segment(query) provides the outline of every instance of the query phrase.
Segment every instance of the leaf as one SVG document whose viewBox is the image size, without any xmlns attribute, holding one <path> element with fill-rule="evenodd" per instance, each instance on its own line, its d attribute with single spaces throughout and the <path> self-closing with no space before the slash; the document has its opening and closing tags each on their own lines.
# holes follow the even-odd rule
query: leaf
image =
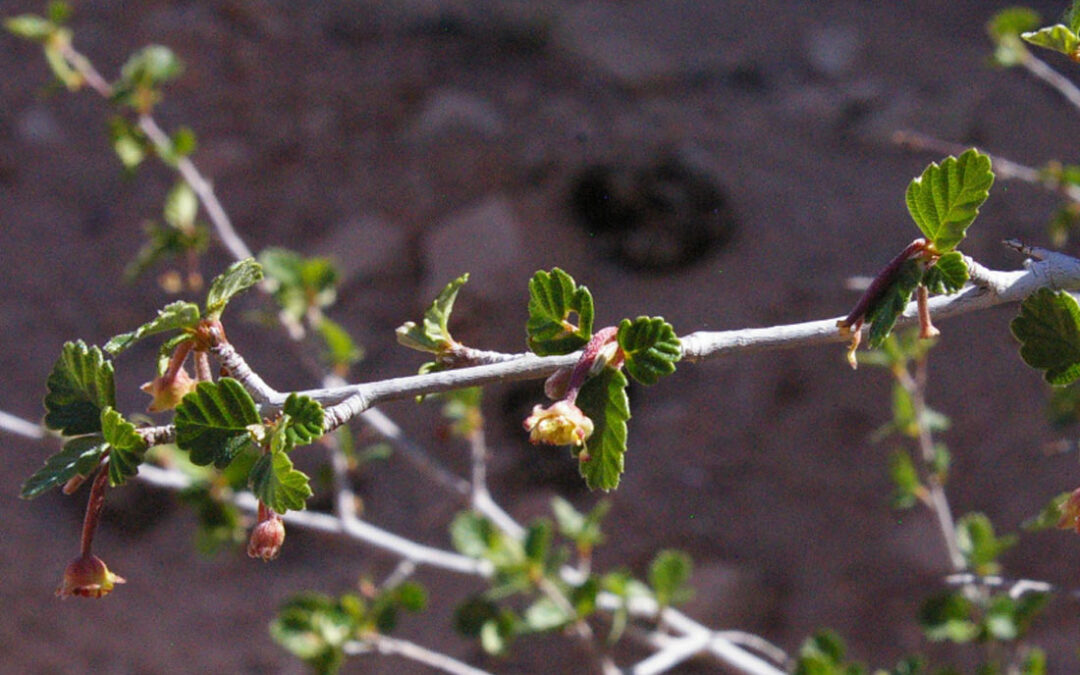
<svg viewBox="0 0 1080 675">
<path fill-rule="evenodd" d="M 335 368 L 343 374 L 345 369 L 362 359 L 364 355 L 364 351 L 341 325 L 324 317 L 318 323 L 316 328 L 326 347 L 325 359 Z"/>
<path fill-rule="evenodd" d="M 612 490 L 617 487 L 624 469 L 624 456 L 627 450 L 627 421 L 630 417 L 629 402 L 625 391 L 628 381 L 620 370 L 605 368 L 602 373 L 592 378 L 583 386 L 577 399 L 577 405 L 593 421 L 594 431 L 579 454 L 580 471 L 590 489 Z"/>
<path fill-rule="evenodd" d="M 1065 55 L 1074 60 L 1080 55 L 1080 40 L 1075 31 L 1064 25 L 1059 24 L 1043 28 L 1037 31 L 1026 32 L 1021 34 L 1021 38 L 1031 44 L 1058 52 Z"/>
<path fill-rule="evenodd" d="M 957 545 L 969 568 L 981 575 L 996 574 L 1001 567 L 996 561 L 1003 552 L 1016 544 L 1017 540 L 1015 536 L 996 537 L 990 518 L 981 513 L 970 513 L 961 517 L 956 524 L 956 535 Z"/>
<path fill-rule="evenodd" d="M 300 321 L 305 318 L 312 307 L 325 308 L 336 302 L 336 285 L 338 281 L 338 272 L 330 259 L 318 257 L 306 258 L 293 251 L 282 248 L 268 248 L 259 253 L 259 260 L 268 279 L 272 280 L 273 296 L 284 312 L 295 320 Z"/>
<path fill-rule="evenodd" d="M 1021 528 L 1026 531 L 1031 532 L 1040 531 L 1057 528 L 1063 513 L 1063 508 L 1072 493 L 1065 492 L 1058 495 L 1048 502 L 1039 514 L 1025 520 L 1021 524 Z"/>
<path fill-rule="evenodd" d="M 208 292 L 206 312 L 208 318 L 218 319 L 228 302 L 236 295 L 246 290 L 263 279 L 262 267 L 252 257 L 232 263 L 221 275 L 214 279 Z"/>
<path fill-rule="evenodd" d="M 178 181 L 166 196 L 163 213 L 165 222 L 172 227 L 180 229 L 189 229 L 194 226 L 199 207 L 198 199 L 191 187 L 185 181 Z"/>
<path fill-rule="evenodd" d="M 78 91 L 84 83 L 84 77 L 70 65 L 61 50 L 61 45 L 71 45 L 72 34 L 69 29 L 57 27 L 44 44 L 43 52 L 47 63 L 55 78 L 70 91 Z"/>
<path fill-rule="evenodd" d="M 625 319 L 619 325 L 617 339 L 620 347 L 625 356 L 625 367 L 628 374 L 640 383 L 647 385 L 655 384 L 660 378 L 675 371 L 675 363 L 682 357 L 681 344 L 671 324 L 658 317 L 651 318 L 642 316 L 632 321 Z"/>
<path fill-rule="evenodd" d="M 448 328 L 448 321 L 457 295 L 461 288 L 470 279 L 467 272 L 446 285 L 425 313 L 420 326 L 413 322 L 407 322 L 396 329 L 397 340 L 399 344 L 417 350 L 437 354 L 449 348 L 455 344 Z"/>
<path fill-rule="evenodd" d="M 1037 12 L 1025 7 L 1011 7 L 1000 11 L 994 15 L 986 25 L 987 31 L 996 46 L 993 58 L 998 65 L 1008 67 L 1020 64 L 1028 57 L 1028 50 L 1020 38 L 1020 34 L 1038 28 L 1041 22 L 1041 18 Z"/>
<path fill-rule="evenodd" d="M 183 64 L 170 48 L 159 45 L 149 45 L 134 53 L 122 67 L 120 79 L 113 85 L 112 101 L 134 106 L 142 110 L 148 102 L 156 102 L 158 96 L 151 94 L 147 96 L 146 91 L 153 92 L 166 82 L 179 76 L 183 70 Z"/>
<path fill-rule="evenodd" d="M 605 499 L 598 502 L 591 512 L 587 515 L 582 514 L 563 498 L 557 496 L 552 499 L 551 508 L 561 534 L 575 543 L 579 550 L 586 553 L 603 541 L 600 525 L 603 518 L 611 507 L 611 502 Z"/>
<path fill-rule="evenodd" d="M 898 318 L 905 310 L 913 293 L 921 281 L 923 273 L 923 264 L 917 259 L 909 259 L 902 266 L 893 285 L 888 288 L 881 297 L 866 313 L 866 320 L 870 322 L 868 343 L 871 348 L 876 348 L 882 345 L 891 332 Z"/>
<path fill-rule="evenodd" d="M 665 607 L 688 600 L 694 594 L 687 586 L 692 570 L 692 562 L 690 556 L 681 551 L 669 549 L 658 552 L 650 565 L 648 577 L 659 607 Z"/>
<path fill-rule="evenodd" d="M 114 151 L 124 167 L 129 172 L 135 168 L 143 161 L 150 151 L 151 146 L 144 133 L 125 118 L 121 116 L 114 116 L 109 121 L 109 135 Z"/>
<path fill-rule="evenodd" d="M 926 600 L 919 610 L 918 619 L 927 638 L 932 641 L 951 641 L 957 643 L 972 642 L 980 633 L 979 627 L 971 618 L 973 611 L 972 603 L 957 592 L 948 592 L 933 596 Z"/>
<path fill-rule="evenodd" d="M 135 426 L 123 418 L 121 414 L 110 406 L 103 410 L 101 416 L 102 434 L 110 447 L 108 468 L 110 485 L 115 486 L 121 485 L 130 477 L 135 476 L 147 450 L 147 443 L 137 432 Z"/>
<path fill-rule="evenodd" d="M 277 616 L 270 624 L 270 634 L 274 641 L 321 673 L 336 672 L 344 660 L 344 644 L 355 637 L 358 625 L 356 618 L 341 602 L 321 594 L 306 593 L 292 598 L 280 608 Z"/>
<path fill-rule="evenodd" d="M 118 335 L 110 339 L 104 346 L 105 351 L 115 356 L 127 349 L 138 341 L 147 336 L 163 332 L 195 327 L 201 317 L 198 306 L 193 303 L 182 301 L 176 301 L 159 310 L 155 318 L 139 327 L 134 331 Z"/>
<path fill-rule="evenodd" d="M 497 547 L 501 538 L 497 530 L 489 520 L 471 511 L 465 511 L 458 514 L 451 523 L 450 529 L 452 542 L 455 549 L 463 555 L 474 558 L 484 558 L 490 550 Z"/>
<path fill-rule="evenodd" d="M 239 452 L 253 443 L 248 427 L 261 422 L 252 398 L 239 382 L 230 378 L 223 378 L 216 382 L 200 382 L 195 391 L 186 395 L 176 409 L 175 418 L 177 445 L 182 449 L 189 451 L 191 462 L 204 467 L 212 462 L 219 468 L 226 467 Z"/>
<path fill-rule="evenodd" d="M 115 405 L 114 368 L 97 347 L 89 347 L 82 341 L 64 343 L 60 358 L 56 362 L 47 380 L 48 392 L 44 401 L 47 412 L 44 421 L 46 427 L 59 431 L 65 436 L 74 436 L 101 431 L 101 413 L 104 408 Z"/>
<path fill-rule="evenodd" d="M 316 401 L 308 397 L 291 393 L 286 400 L 282 410 L 287 419 L 285 430 L 289 443 L 289 449 L 297 445 L 308 445 L 323 435 L 324 412 L 323 407 Z"/>
<path fill-rule="evenodd" d="M 1044 377 L 1050 384 L 1058 386 L 1066 385 L 1080 378 L 1080 304 L 1067 292 L 1041 288 L 1022 302 L 1019 315 L 1010 323 L 1011 333 L 1021 343 L 1020 354 L 1025 363 L 1033 368 L 1045 371 Z"/>
<path fill-rule="evenodd" d="M 946 253 L 954 249 L 965 237 L 966 230 L 978 214 L 978 209 L 987 198 L 994 179 L 989 156 L 970 148 L 958 158 L 949 156 L 941 164 L 931 163 L 920 176 L 910 183 L 906 195 L 906 201 L 909 212 L 924 235 L 940 253 Z"/>
<path fill-rule="evenodd" d="M 529 282 L 530 296 L 528 306 L 529 316 L 526 327 L 528 338 L 528 349 L 541 356 L 572 353 L 586 344 L 592 335 L 593 321 L 593 299 L 587 288 L 576 284 L 571 276 L 559 268 L 553 268 L 551 272 L 537 271 Z M 570 321 L 577 314 L 577 325 Z"/>
<path fill-rule="evenodd" d="M 41 16 L 29 14 L 24 14 L 4 19 L 4 26 L 7 31 L 18 37 L 36 42 L 44 42 L 52 36 L 56 29 L 55 23 Z"/>
<path fill-rule="evenodd" d="M 526 609 L 522 616 L 525 626 L 529 631 L 538 633 L 559 630 L 577 619 L 576 615 L 567 611 L 548 597 L 541 597 Z"/>
<path fill-rule="evenodd" d="M 533 564 L 542 568 L 547 561 L 550 553 L 553 533 L 551 522 L 544 518 L 530 524 L 526 532 L 523 544 L 525 556 Z"/>
<path fill-rule="evenodd" d="M 207 249 L 210 239 L 209 230 L 200 224 L 189 231 L 153 223 L 149 223 L 144 229 L 148 240 L 137 253 L 135 258 L 125 269 L 125 278 L 130 282 L 154 264 L 163 259 L 185 256 L 193 253 L 197 255 L 202 253 Z"/>
<path fill-rule="evenodd" d="M 892 500 L 893 508 L 904 509 L 911 508 L 917 504 L 919 495 L 925 493 L 925 488 L 922 484 L 911 456 L 906 451 L 897 450 L 890 457 L 890 474 L 895 490 Z"/>
<path fill-rule="evenodd" d="M 969 273 L 967 265 L 960 253 L 956 251 L 951 251 L 939 257 L 937 261 L 925 271 L 922 282 L 932 294 L 953 294 L 962 289 L 969 279 Z"/>
<path fill-rule="evenodd" d="M 313 494 L 308 476 L 302 472 L 295 469 L 293 463 L 285 452 L 274 452 L 267 454 L 263 454 L 256 462 L 250 473 L 251 486 L 254 494 L 275 512 L 282 514 L 289 510 L 304 510 L 307 499 Z"/>
<path fill-rule="evenodd" d="M 102 455 L 108 448 L 108 444 L 101 435 L 96 434 L 71 439 L 63 445 L 63 449 L 46 460 L 45 465 L 23 483 L 20 494 L 22 499 L 32 499 L 57 486 L 61 486 L 76 475 L 88 477 L 98 465 Z"/>
</svg>

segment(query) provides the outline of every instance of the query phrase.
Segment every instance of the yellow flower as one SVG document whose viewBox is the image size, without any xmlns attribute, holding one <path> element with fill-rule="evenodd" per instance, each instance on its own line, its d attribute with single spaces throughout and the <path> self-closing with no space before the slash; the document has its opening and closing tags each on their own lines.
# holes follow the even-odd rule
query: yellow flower
<svg viewBox="0 0 1080 675">
<path fill-rule="evenodd" d="M 575 405 L 565 400 L 560 400 L 546 408 L 537 404 L 531 414 L 524 422 L 525 429 L 530 433 L 530 440 L 533 444 L 566 445 L 582 446 L 593 433 L 594 427 L 592 420 Z"/>
<path fill-rule="evenodd" d="M 125 579 L 111 572 L 100 558 L 93 555 L 85 555 L 77 558 L 70 562 L 65 570 L 62 584 L 57 590 L 55 594 L 63 600 L 71 596 L 100 598 L 112 591 L 115 584 L 125 583 Z"/>
</svg>

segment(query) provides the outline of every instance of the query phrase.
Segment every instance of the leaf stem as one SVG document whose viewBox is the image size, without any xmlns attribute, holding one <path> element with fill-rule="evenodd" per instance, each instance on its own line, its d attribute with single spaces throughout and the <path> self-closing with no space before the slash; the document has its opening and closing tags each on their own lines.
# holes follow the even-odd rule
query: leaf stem
<svg viewBox="0 0 1080 675">
<path fill-rule="evenodd" d="M 107 463 L 102 462 L 91 487 L 80 540 L 80 553 L 83 558 L 91 555 L 93 539 L 100 520 L 100 516 L 104 505 L 105 491 L 108 479 Z"/>
</svg>

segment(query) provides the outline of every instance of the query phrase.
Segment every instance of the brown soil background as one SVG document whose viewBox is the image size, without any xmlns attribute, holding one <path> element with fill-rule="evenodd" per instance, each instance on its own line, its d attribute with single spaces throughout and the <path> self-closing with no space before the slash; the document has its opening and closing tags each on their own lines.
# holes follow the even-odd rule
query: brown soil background
<svg viewBox="0 0 1080 675">
<path fill-rule="evenodd" d="M 508 352 L 522 349 L 527 276 L 559 264 L 593 290 L 600 325 L 638 314 L 663 314 L 681 332 L 771 325 L 840 315 L 854 302 L 844 278 L 873 272 L 914 236 L 901 195 L 933 155 L 908 154 L 887 141 L 894 129 L 912 128 L 1035 165 L 1070 155 L 1080 119 L 1056 94 L 1020 72 L 991 69 L 982 24 L 1003 2 L 953 1 L 502 2 L 447 0 L 291 2 L 222 0 L 215 2 L 76 3 L 76 45 L 111 76 L 133 50 L 151 41 L 174 47 L 188 67 L 159 110 L 164 126 L 192 125 L 201 143 L 195 156 L 253 249 L 274 245 L 337 256 L 348 272 L 334 316 L 364 343 L 369 355 L 352 377 L 370 379 L 412 373 L 421 359 L 394 344 L 393 328 L 420 314 L 438 287 L 463 271 L 473 275 L 455 310 L 455 335 L 469 344 Z M 657 549 L 676 546 L 694 554 L 697 597 L 686 610 L 709 626 L 755 632 L 791 651 L 821 625 L 843 634 L 854 657 L 882 667 L 913 651 L 965 665 L 971 652 L 927 646 L 913 620 L 921 598 L 938 588 L 948 564 L 930 515 L 890 510 L 886 459 L 893 446 L 867 440 L 889 417 L 889 381 L 880 371 L 847 369 L 840 346 L 743 356 L 684 367 L 658 387 L 632 390 L 631 449 L 597 564 L 643 572 Z M 167 495 L 136 486 L 113 495 L 97 550 L 130 582 L 103 602 L 59 601 L 51 595 L 76 545 L 84 497 L 19 501 L 18 486 L 55 448 L 3 435 L 0 487 L 0 671 L 17 673 L 301 672 L 301 666 L 272 644 L 264 627 L 281 600 L 303 589 L 344 592 L 362 575 L 385 576 L 395 560 L 357 544 L 291 530 L 283 557 L 267 566 L 236 553 L 201 559 L 192 547 L 193 517 Z M 143 321 L 169 299 L 152 284 L 128 286 L 117 281 L 173 178 L 158 166 L 125 180 L 104 136 L 109 107 L 90 93 L 49 95 L 46 68 L 36 47 L 4 36 L 0 51 L 0 409 L 37 420 L 46 376 L 65 339 L 98 343 Z M 1073 456 L 1045 457 L 1041 446 L 1061 436 L 1045 423 L 1046 388 L 1017 358 L 1006 308 L 948 321 L 933 359 L 931 401 L 955 423 L 943 437 L 956 456 L 950 493 L 956 513 L 984 510 L 1002 531 L 1013 531 L 1051 497 L 1080 483 Z M 621 263 L 608 236 L 591 238 L 570 207 L 575 180 L 589 165 L 608 164 L 621 176 L 674 160 L 722 191 L 738 232 L 690 262 L 650 273 Z M 527 446 L 518 425 L 541 389 L 535 384 L 491 388 L 486 396 L 495 497 L 521 520 L 543 515 L 554 493 L 587 508 L 599 497 L 583 491 L 569 459 Z M 491 661 L 449 628 L 453 606 L 475 582 L 422 569 L 434 599 L 426 615 L 404 619 L 399 634 L 498 672 L 581 672 L 584 655 L 567 639 L 523 640 L 510 660 Z M 432 544 L 447 546 L 446 525 L 460 505 L 442 497 L 400 456 L 365 473 L 360 489 L 372 522 Z M 1020 262 L 997 243 L 1008 235 L 1041 244 L 1056 200 L 1033 187 L 999 182 L 963 250 L 991 267 L 1014 269 Z M 1051 531 L 1029 536 L 1003 559 L 1010 574 L 1078 587 L 1080 539 Z M 279 389 L 313 386 L 284 338 L 235 320 L 229 336 L 254 366 Z M 1058 673 L 1078 672 L 1076 603 L 1058 598 L 1032 633 Z M 385 409 L 435 456 L 463 473 L 468 450 L 442 441 L 436 407 L 400 403 Z M 150 377 L 150 345 L 118 361 L 121 407 L 134 411 L 146 404 L 134 387 Z M 426 672 L 407 662 L 367 658 L 350 661 L 348 672 Z M 649 246 L 698 221 L 659 219 L 634 235 Z M 37 2 L 4 2 L 2 14 L 41 10 Z M 204 269 L 212 277 L 227 261 L 215 250 Z M 1056 17 L 1064 3 L 1036 2 L 1044 16 Z M 715 672 L 703 661 L 677 672 Z"/>
</svg>

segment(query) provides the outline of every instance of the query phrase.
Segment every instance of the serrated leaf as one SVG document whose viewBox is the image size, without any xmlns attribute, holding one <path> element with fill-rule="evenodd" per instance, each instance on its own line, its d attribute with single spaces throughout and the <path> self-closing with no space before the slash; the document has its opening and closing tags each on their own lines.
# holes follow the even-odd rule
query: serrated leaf
<svg viewBox="0 0 1080 675">
<path fill-rule="evenodd" d="M 675 371 L 675 364 L 681 357 L 681 344 L 672 326 L 661 317 L 647 317 L 641 316 L 632 321 L 625 319 L 619 324 L 617 337 L 618 343 L 625 356 L 625 367 L 628 374 L 640 383 L 647 385 L 655 384 L 660 378 Z"/>
<path fill-rule="evenodd" d="M 684 552 L 676 550 L 669 549 L 660 551 L 655 557 L 650 565 L 648 578 L 658 604 L 663 607 L 687 600 L 693 593 L 687 586 L 692 570 L 692 562 L 690 556 Z"/>
<path fill-rule="evenodd" d="M 219 468 L 227 466 L 237 454 L 253 443 L 248 427 L 261 422 L 252 398 L 239 382 L 230 378 L 223 378 L 216 382 L 200 382 L 195 391 L 186 395 L 176 409 L 174 422 L 176 426 L 177 445 L 190 453 L 190 460 L 197 465 L 203 466 L 213 463 Z"/>
<path fill-rule="evenodd" d="M 956 251 L 951 251 L 939 257 L 937 261 L 925 271 L 922 282 L 932 294 L 953 294 L 962 289 L 969 279 L 969 271 L 962 255 Z"/>
<path fill-rule="evenodd" d="M 263 277 L 262 268 L 252 257 L 232 263 L 221 275 L 214 279 L 208 293 L 206 309 L 208 318 L 218 319 L 226 306 L 233 297 L 258 283 Z"/>
<path fill-rule="evenodd" d="M 866 313 L 866 321 L 870 322 L 870 328 L 868 332 L 868 345 L 872 348 L 880 347 L 892 331 L 897 319 L 905 310 L 915 290 L 923 279 L 923 263 L 917 259 L 910 259 L 904 262 L 893 284 L 886 290 L 882 296 Z"/>
<path fill-rule="evenodd" d="M 592 335 L 593 321 L 593 299 L 586 287 L 577 285 L 571 276 L 559 268 L 553 268 L 551 272 L 537 271 L 529 282 L 529 300 L 528 307 L 529 317 L 526 325 L 528 349 L 540 356 L 572 353 L 586 344 Z M 577 324 L 570 321 L 576 313 Z"/>
<path fill-rule="evenodd" d="M 978 214 L 978 209 L 987 198 L 994 179 L 990 158 L 974 149 L 969 149 L 958 158 L 950 156 L 939 164 L 931 163 L 920 176 L 910 183 L 906 195 L 906 201 L 909 212 L 924 235 L 941 254 L 951 251 L 964 239 L 967 229 Z"/>
<path fill-rule="evenodd" d="M 156 317 L 133 331 L 115 336 L 108 341 L 104 347 L 105 351 L 115 356 L 127 349 L 144 337 L 162 332 L 192 328 L 197 324 L 200 318 L 199 307 L 193 303 L 182 301 L 176 301 L 159 310 Z"/>
<path fill-rule="evenodd" d="M 44 401 L 47 412 L 44 421 L 46 427 L 59 431 L 66 436 L 73 436 L 101 431 L 101 413 L 104 408 L 115 405 L 114 369 L 98 347 L 89 347 L 82 341 L 64 343 L 60 358 L 56 362 L 47 380 L 48 392 Z"/>
<path fill-rule="evenodd" d="M 453 345 L 454 341 L 448 328 L 448 322 L 457 295 L 461 288 L 470 279 L 467 272 L 446 285 L 425 313 L 421 325 L 409 321 L 396 329 L 397 340 L 401 345 L 421 351 L 438 354 Z"/>
<path fill-rule="evenodd" d="M 3 25 L 7 31 L 18 37 L 36 42 L 43 42 L 50 38 L 56 29 L 55 23 L 41 16 L 29 14 L 6 18 Z"/>
<path fill-rule="evenodd" d="M 288 438 L 290 449 L 297 445 L 308 445 L 323 435 L 324 412 L 323 407 L 316 401 L 308 397 L 291 393 L 286 400 L 282 410 L 287 419 L 285 426 L 285 433 Z"/>
<path fill-rule="evenodd" d="M 22 499 L 32 499 L 57 486 L 61 486 L 76 475 L 88 476 L 98 465 L 102 455 L 108 448 L 108 444 L 101 435 L 96 434 L 72 439 L 65 443 L 62 450 L 46 459 L 45 465 L 31 476 L 23 483 L 20 494 Z"/>
<path fill-rule="evenodd" d="M 181 229 L 188 229 L 194 226 L 199 207 L 198 199 L 191 187 L 185 181 L 178 181 L 166 196 L 163 212 L 163 216 L 166 223 L 173 227 Z"/>
<path fill-rule="evenodd" d="M 142 463 L 147 447 L 145 440 L 138 434 L 134 425 L 123 418 L 122 414 L 110 407 L 106 407 L 101 414 L 102 434 L 110 447 L 108 468 L 110 485 L 115 486 L 122 485 L 128 478 L 138 474 L 138 466 Z"/>
<path fill-rule="evenodd" d="M 577 399 L 577 406 L 593 421 L 594 429 L 579 457 L 579 469 L 590 489 L 612 490 L 617 487 L 624 469 L 624 457 L 627 450 L 627 421 L 630 417 L 629 402 L 626 393 L 627 379 L 620 370 L 605 368 L 602 373 L 592 378 L 583 386 Z"/>
<path fill-rule="evenodd" d="M 1020 354 L 1025 363 L 1033 368 L 1045 371 L 1044 376 L 1048 383 L 1058 386 L 1066 385 L 1080 378 L 1080 304 L 1067 292 L 1041 288 L 1022 302 L 1019 315 L 1010 323 L 1012 334 L 1021 343 Z"/>
<path fill-rule="evenodd" d="M 252 490 L 255 495 L 274 511 L 280 514 L 290 510 L 304 510 L 307 499 L 313 494 L 308 476 L 294 467 L 293 463 L 285 452 L 275 452 L 262 455 L 256 462 L 251 471 L 250 476 Z"/>
<path fill-rule="evenodd" d="M 1037 31 L 1026 32 L 1021 34 L 1022 39 L 1031 44 L 1061 53 L 1073 59 L 1077 58 L 1080 53 L 1080 39 L 1074 31 L 1067 26 L 1060 24 L 1043 28 Z"/>
</svg>

